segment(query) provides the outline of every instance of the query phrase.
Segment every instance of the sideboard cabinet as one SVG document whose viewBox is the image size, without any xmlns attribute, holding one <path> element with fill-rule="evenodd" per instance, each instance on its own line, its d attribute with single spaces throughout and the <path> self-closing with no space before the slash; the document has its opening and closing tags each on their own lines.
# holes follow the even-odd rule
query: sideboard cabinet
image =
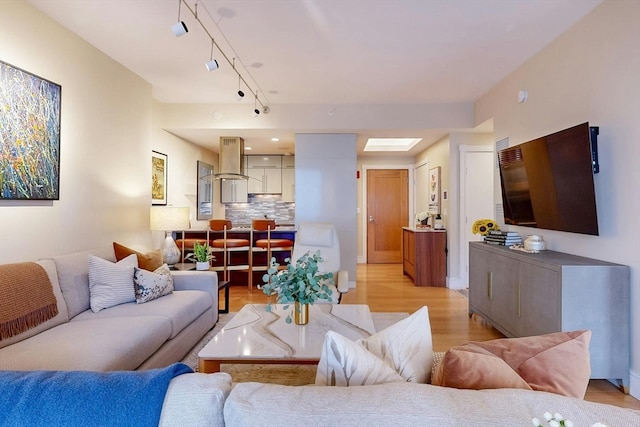
<svg viewBox="0 0 640 427">
<path fill-rule="evenodd" d="M 534 254 L 512 250 L 506 247 L 472 241 L 469 248 L 469 314 L 477 313 L 508 337 L 530 336 L 562 331 L 588 329 L 592 331 L 590 346 L 591 378 L 619 379 L 624 387 L 628 387 L 629 375 L 630 341 L 630 267 L 553 251 L 544 251 Z"/>
<path fill-rule="evenodd" d="M 415 286 L 427 286 L 446 287 L 446 232 L 442 230 L 416 229 L 408 227 L 403 227 L 402 235 L 403 263 L 403 273 L 409 276 L 413 279 Z"/>
</svg>

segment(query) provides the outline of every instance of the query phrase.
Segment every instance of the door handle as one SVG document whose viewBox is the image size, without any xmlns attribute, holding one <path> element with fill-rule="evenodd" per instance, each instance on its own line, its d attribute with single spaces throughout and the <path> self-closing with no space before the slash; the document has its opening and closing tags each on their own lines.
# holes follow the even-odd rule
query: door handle
<svg viewBox="0 0 640 427">
<path fill-rule="evenodd" d="M 370 215 L 368 219 L 369 222 L 374 222 L 374 220 L 373 216 Z"/>
</svg>

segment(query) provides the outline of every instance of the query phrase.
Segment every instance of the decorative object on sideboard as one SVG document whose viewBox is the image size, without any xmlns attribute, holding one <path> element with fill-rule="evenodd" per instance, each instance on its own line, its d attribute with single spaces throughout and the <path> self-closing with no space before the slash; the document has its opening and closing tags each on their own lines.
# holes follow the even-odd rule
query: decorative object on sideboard
<svg viewBox="0 0 640 427">
<path fill-rule="evenodd" d="M 429 219 L 432 215 L 431 212 L 427 211 L 421 211 L 416 214 L 416 221 L 424 228 L 428 228 L 428 223 Z"/>
<path fill-rule="evenodd" d="M 498 230 L 500 229 L 495 220 L 489 219 L 479 219 L 474 222 L 472 226 L 472 234 L 481 234 L 482 236 L 486 236 L 490 230 Z"/>
<path fill-rule="evenodd" d="M 285 270 L 279 269 L 279 265 L 273 257 L 270 266 L 263 278 L 264 285 L 260 286 L 266 295 L 275 296 L 277 304 L 287 304 L 283 309 L 288 309 L 288 305 L 295 303 L 294 307 L 296 324 L 306 324 L 308 320 L 308 305 L 322 299 L 330 302 L 332 291 L 328 286 L 334 284 L 333 273 L 320 273 L 319 266 L 324 260 L 319 250 L 314 253 L 307 252 L 296 261 L 295 265 L 287 258 L 288 263 Z M 286 323 L 291 323 L 292 319 L 290 313 L 286 319 Z M 271 310 L 271 300 L 267 306 L 267 311 Z"/>
<path fill-rule="evenodd" d="M 170 266 L 175 265 L 180 259 L 181 254 L 170 232 L 177 230 L 184 230 L 190 228 L 190 216 L 188 207 L 152 207 L 150 210 L 150 230 L 165 231 L 165 239 L 162 247 L 163 261 Z"/>
<path fill-rule="evenodd" d="M 524 249 L 531 251 L 541 251 L 546 249 L 546 243 L 541 235 L 529 235 L 524 241 Z"/>
<path fill-rule="evenodd" d="M 193 252 L 188 254 L 185 259 L 196 263 L 196 270 L 200 271 L 209 270 L 211 260 L 215 260 L 215 256 L 213 254 L 213 248 L 207 244 L 203 242 L 196 241 L 194 244 Z"/>
<path fill-rule="evenodd" d="M 444 229 L 444 226 L 443 219 L 440 213 L 437 213 L 434 220 L 434 229 Z"/>
</svg>

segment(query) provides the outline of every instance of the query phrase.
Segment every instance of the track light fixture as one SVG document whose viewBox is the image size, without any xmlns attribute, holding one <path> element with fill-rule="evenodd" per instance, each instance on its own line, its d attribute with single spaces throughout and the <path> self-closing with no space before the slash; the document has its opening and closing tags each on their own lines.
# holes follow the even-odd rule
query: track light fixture
<svg viewBox="0 0 640 427">
<path fill-rule="evenodd" d="M 255 97 L 254 106 L 254 110 L 252 116 L 254 117 L 258 117 L 260 113 L 260 111 L 257 107 L 257 102 L 258 98 L 256 93 Z"/>
<path fill-rule="evenodd" d="M 213 71 L 219 68 L 217 60 L 213 59 L 213 51 L 215 44 L 215 42 L 212 37 L 211 42 L 212 42 L 211 49 L 210 60 L 205 63 L 205 66 L 208 71 Z"/>
<path fill-rule="evenodd" d="M 197 22 L 211 40 L 211 51 L 210 60 L 205 63 L 207 70 L 212 71 L 218 69 L 219 65 L 217 60 L 213 59 L 213 48 L 217 48 L 219 52 L 222 56 L 238 75 L 239 82 L 236 96 L 239 102 L 244 98 L 245 92 L 242 90 L 243 86 L 254 96 L 254 109 L 252 115 L 257 118 L 261 112 L 267 115 L 270 111 L 270 107 L 264 104 L 258 96 L 259 86 L 254 91 L 239 71 L 235 67 L 235 57 L 232 61 L 215 41 L 211 33 L 200 19 L 198 15 L 198 2 L 196 1 L 193 10 L 186 0 L 179 0 L 178 18 L 178 22 L 171 27 L 176 36 L 180 36 L 188 32 L 186 25 L 180 19 L 180 7 L 183 2 L 185 7 L 189 10 Z M 257 84 L 249 72 L 247 68 L 242 66 L 251 79 L 253 83 Z M 221 34 L 222 32 L 215 22 L 213 24 Z M 225 39 L 226 43 L 230 45 L 229 41 L 222 35 Z M 229 46 L 233 52 L 233 47 Z"/>
<path fill-rule="evenodd" d="M 238 101 L 242 101 L 244 97 L 245 94 L 244 93 L 241 89 L 241 78 L 239 73 L 238 76 L 238 82 L 239 80 L 238 86 L 237 99 Z M 235 58 L 234 60 L 234 71 L 235 69 Z"/>
<path fill-rule="evenodd" d="M 182 0 L 179 0 L 178 17 L 178 21 L 171 26 L 172 31 L 176 37 L 182 36 L 188 32 L 188 29 L 186 25 L 181 19 L 180 11 Z"/>
</svg>

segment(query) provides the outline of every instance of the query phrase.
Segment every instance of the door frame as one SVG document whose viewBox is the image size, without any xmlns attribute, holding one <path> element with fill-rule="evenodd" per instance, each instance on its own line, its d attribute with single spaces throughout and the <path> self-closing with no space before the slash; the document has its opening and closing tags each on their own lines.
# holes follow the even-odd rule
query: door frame
<svg viewBox="0 0 640 427">
<path fill-rule="evenodd" d="M 367 263 L 367 220 L 368 216 L 367 207 L 367 198 L 368 194 L 367 183 L 367 178 L 368 170 L 387 169 L 406 169 L 408 172 L 408 224 L 413 224 L 414 200 L 415 185 L 414 182 L 415 166 L 413 162 L 412 163 L 387 165 L 388 164 L 362 164 L 362 186 L 361 203 L 360 222 L 362 233 L 361 248 L 362 256 L 359 256 L 357 262 L 360 263 Z"/>
<path fill-rule="evenodd" d="M 470 226 L 466 217 L 466 194 L 465 190 L 466 172 L 466 153 L 473 152 L 487 152 L 493 154 L 494 162 L 496 157 L 494 147 L 489 145 L 459 145 L 459 192 L 460 190 L 459 206 L 458 227 L 459 231 L 458 235 L 459 239 L 459 270 L 458 275 L 461 285 L 465 283 L 468 287 L 468 271 L 464 271 L 468 261 L 468 244 L 465 239 L 465 233 L 466 227 Z M 492 195 L 493 204 L 495 212 L 495 194 Z M 493 177 L 494 193 L 495 193 L 495 172 Z M 465 258 L 465 252 L 467 255 Z"/>
</svg>

